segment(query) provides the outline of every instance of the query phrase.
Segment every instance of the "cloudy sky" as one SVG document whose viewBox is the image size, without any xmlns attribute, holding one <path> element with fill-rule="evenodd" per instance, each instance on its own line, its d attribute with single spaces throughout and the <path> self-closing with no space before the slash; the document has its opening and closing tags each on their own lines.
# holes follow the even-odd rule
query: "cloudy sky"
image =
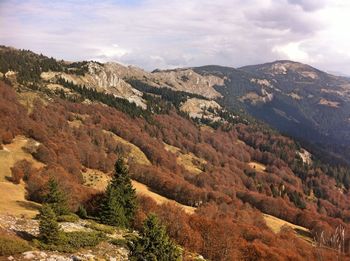
<svg viewBox="0 0 350 261">
<path fill-rule="evenodd" d="M 115 61 L 139 66 L 149 70 L 157 68 L 167 68 L 215 64 L 237 67 L 245 65 L 267 62 L 280 59 L 289 59 L 307 63 L 324 70 L 350 75 L 350 1 L 346 0 L 111 0 L 89 1 L 75 0 L 0 0 L 0 44 L 27 49 L 65 60 L 83 60 Z"/>
</svg>

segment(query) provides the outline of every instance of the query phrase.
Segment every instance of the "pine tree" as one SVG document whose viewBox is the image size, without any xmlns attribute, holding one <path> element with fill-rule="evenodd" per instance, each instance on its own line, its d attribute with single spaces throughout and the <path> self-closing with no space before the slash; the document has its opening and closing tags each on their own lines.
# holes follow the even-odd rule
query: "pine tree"
<svg viewBox="0 0 350 261">
<path fill-rule="evenodd" d="M 68 214 L 69 212 L 67 201 L 67 199 L 63 192 L 60 189 L 57 182 L 54 178 L 50 178 L 50 179 L 48 183 L 48 192 L 44 197 L 44 203 L 46 203 L 50 205 L 54 212 L 57 216 Z"/>
<path fill-rule="evenodd" d="M 87 211 L 86 210 L 84 206 L 80 205 L 78 208 L 77 212 L 76 213 L 80 218 L 85 219 L 88 217 Z"/>
<path fill-rule="evenodd" d="M 39 217 L 39 236 L 41 240 L 45 243 L 50 244 L 57 244 L 60 238 L 60 232 L 55 213 L 49 204 L 45 204 L 41 207 Z"/>
<path fill-rule="evenodd" d="M 171 241 L 167 234 L 164 226 L 160 225 L 158 220 L 156 216 L 151 214 L 144 222 L 143 229 L 140 237 L 132 241 L 130 245 L 130 254 L 129 256 L 130 260 L 165 261 L 172 261 L 181 260 L 181 252 L 179 248 Z"/>
<path fill-rule="evenodd" d="M 132 186 L 131 180 L 129 176 L 128 170 L 125 165 L 123 158 L 119 158 L 115 165 L 115 172 L 112 180 L 107 187 L 105 194 L 100 207 L 100 219 L 102 223 L 115 226 L 124 227 L 129 227 L 131 222 L 134 218 L 136 207 L 136 195 L 135 190 Z"/>
</svg>

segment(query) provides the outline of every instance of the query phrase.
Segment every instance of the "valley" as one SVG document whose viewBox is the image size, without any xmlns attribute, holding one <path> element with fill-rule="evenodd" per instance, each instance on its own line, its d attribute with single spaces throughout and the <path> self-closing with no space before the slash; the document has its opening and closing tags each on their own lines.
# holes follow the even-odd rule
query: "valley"
<svg viewBox="0 0 350 261">
<path fill-rule="evenodd" d="M 22 238 L 7 226 L 0 236 L 7 237 L 8 233 L 17 240 L 25 240 L 31 249 L 45 251 L 49 248 L 62 249 L 77 254 L 88 249 L 97 253 L 105 246 L 115 254 L 122 249 L 132 252 L 132 243 L 136 234 L 142 235 L 146 222 L 156 222 L 150 213 L 155 214 L 176 251 L 181 250 L 183 258 L 198 257 L 209 260 L 317 260 L 321 255 L 324 260 L 349 257 L 349 237 L 338 232 L 349 229 L 349 169 L 346 164 L 330 164 L 321 157 L 322 150 L 315 151 L 313 146 L 299 142 L 253 117 L 260 113 L 271 120 L 283 117 L 287 122 L 277 120 L 281 125 L 302 124 L 302 128 L 292 127 L 301 132 L 311 133 L 314 139 L 333 130 L 314 130 L 312 123 L 321 126 L 320 117 L 305 114 L 311 107 L 293 114 L 293 107 L 304 101 L 308 95 L 318 95 L 319 80 L 338 85 L 343 83 L 343 79 L 334 78 L 305 65 L 283 62 L 238 69 L 214 66 L 149 72 L 136 68 L 112 63 L 82 62 L 71 63 L 60 61 L 30 52 L 2 47 L 0 51 L 0 70 L 3 74 L 0 83 L 0 167 L 1 173 L 0 190 L 5 196 L 0 198 L 0 212 L 3 217 L 25 216 L 23 223 L 39 221 L 30 219 L 47 207 L 49 195 L 66 195 L 65 214 L 57 214 L 60 226 L 84 227 L 83 232 L 92 241 L 84 242 L 76 240 L 79 250 L 66 248 L 73 231 L 61 231 L 66 238 L 51 245 L 36 235 L 31 239 Z M 347 111 L 346 103 L 326 96 L 319 105 L 320 97 L 311 98 L 321 110 L 336 109 Z M 113 231 L 122 242 L 112 240 L 108 231 Z M 347 128 L 345 123 L 330 136 Z M 301 114 L 310 120 L 310 125 L 302 121 Z M 137 231 L 128 238 L 126 229 Z M 130 212 L 119 210 L 132 206 Z M 274 114 L 265 112 L 266 105 Z M 311 92 L 305 85 L 314 85 Z M 329 118 L 333 111 L 325 111 Z M 129 221 L 126 213 L 133 213 Z M 287 82 L 293 80 L 294 88 Z M 130 199 L 128 205 L 120 205 Z M 107 258 L 107 252 L 100 257 Z"/>
</svg>

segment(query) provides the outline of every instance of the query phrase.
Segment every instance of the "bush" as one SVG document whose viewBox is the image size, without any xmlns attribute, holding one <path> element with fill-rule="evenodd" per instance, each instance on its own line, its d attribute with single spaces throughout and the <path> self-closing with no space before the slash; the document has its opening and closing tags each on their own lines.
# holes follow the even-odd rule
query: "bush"
<svg viewBox="0 0 350 261">
<path fill-rule="evenodd" d="M 106 239 L 106 237 L 104 233 L 100 232 L 87 232 L 80 231 L 76 232 L 72 232 L 64 233 L 63 238 L 64 244 L 68 245 L 76 249 L 77 249 L 85 247 L 91 247 L 95 246 L 101 242 L 101 241 Z"/>
<path fill-rule="evenodd" d="M 80 205 L 78 208 L 77 212 L 76 213 L 80 218 L 85 219 L 88 217 L 87 212 L 84 206 Z"/>
<path fill-rule="evenodd" d="M 78 221 L 79 220 L 79 216 L 78 216 L 75 214 L 71 214 L 67 215 L 62 215 L 57 217 L 57 221 L 60 222 L 71 222 L 73 223 Z"/>
<path fill-rule="evenodd" d="M 26 177 L 33 171 L 32 168 L 32 163 L 31 163 L 26 160 L 20 160 L 22 161 L 17 161 L 11 169 L 11 179 L 13 183 L 18 184 L 19 184 L 22 179 Z"/>
<path fill-rule="evenodd" d="M 151 214 L 144 222 L 143 228 L 139 238 L 137 238 L 129 242 L 129 250 L 130 248 L 129 259 L 132 260 L 148 260 L 171 261 L 175 261 L 180 260 L 181 255 L 181 251 L 173 241 L 168 237 L 165 227 L 160 224 L 157 217 L 155 215 Z"/>
<path fill-rule="evenodd" d="M 128 241 L 126 239 L 122 238 L 118 239 L 114 239 L 108 242 L 116 246 L 121 247 L 127 248 L 128 247 L 127 243 L 128 245 Z"/>
<path fill-rule="evenodd" d="M 14 237 L 16 236 L 4 235 L 0 235 L 0 256 L 7 256 L 22 253 L 30 250 L 31 248 L 27 242 L 18 238 Z"/>
<path fill-rule="evenodd" d="M 110 226 L 102 224 L 100 224 L 94 221 L 90 220 L 89 221 L 85 226 L 88 228 L 101 232 L 108 234 L 113 234 L 115 231 L 115 227 Z"/>
<path fill-rule="evenodd" d="M 76 251 L 77 250 L 68 245 L 64 244 L 60 244 L 56 245 L 43 243 L 44 242 L 34 239 L 33 242 L 34 246 L 41 249 L 42 250 L 57 251 L 59 252 L 72 253 Z"/>
<path fill-rule="evenodd" d="M 60 234 L 60 240 L 53 244 L 46 244 L 42 242 L 35 240 L 34 243 L 42 249 L 46 250 L 64 252 L 70 253 L 75 252 L 81 248 L 88 247 L 93 247 L 100 243 L 101 241 L 106 240 L 105 234 L 101 232 L 89 232 L 79 231 L 77 232 L 68 232 Z"/>
</svg>

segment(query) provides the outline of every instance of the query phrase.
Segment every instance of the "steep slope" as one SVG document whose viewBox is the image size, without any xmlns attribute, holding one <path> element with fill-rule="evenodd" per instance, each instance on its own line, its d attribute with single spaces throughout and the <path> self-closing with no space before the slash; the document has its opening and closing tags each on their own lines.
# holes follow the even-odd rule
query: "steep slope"
<svg viewBox="0 0 350 261">
<path fill-rule="evenodd" d="M 350 113 L 350 82 L 347 78 L 333 76 L 307 65 L 289 61 L 279 61 L 260 65 L 247 66 L 237 69 L 214 66 L 208 66 L 196 68 L 197 71 L 205 75 L 209 74 L 220 75 L 228 78 L 225 82 L 225 87 L 220 87 L 216 89 L 224 96 L 223 103 L 228 106 L 245 109 L 254 116 L 277 128 L 282 132 L 297 138 L 304 142 L 317 145 L 319 149 L 329 149 L 340 160 L 350 161 L 349 147 L 350 143 L 350 123 L 349 119 Z"/>
<path fill-rule="evenodd" d="M 303 149 L 291 139 L 248 117 L 235 115 L 225 108 L 201 96 L 158 87 L 154 84 L 137 81 L 126 81 L 133 89 L 141 90 L 146 109 L 110 94 L 107 90 L 97 91 L 92 84 L 86 88 L 56 78 L 44 79 L 39 77 L 45 73 L 55 72 L 77 78 L 88 75 L 84 63 L 68 64 L 30 53 L 17 51 L 12 57 L 13 64 L 2 58 L 0 67 L 4 75 L 10 70 L 14 72 L 3 79 L 10 85 L 0 81 L 0 151 L 20 135 L 37 140 L 41 145 L 30 152 L 35 159 L 47 166 L 24 176 L 28 198 L 40 203 L 49 177 L 53 174 L 68 197 L 73 212 L 81 205 L 85 206 L 89 215 L 94 215 L 98 210 L 99 191 L 92 188 L 90 182 L 97 181 L 102 174 L 107 176 L 112 171 L 116 159 L 122 156 L 128 159 L 129 172 L 132 178 L 155 197 L 159 195 L 164 201 L 173 200 L 183 205 L 195 207 L 194 213 L 188 215 L 173 204 L 158 205 L 151 198 L 139 197 L 139 207 L 135 222 L 136 227 L 149 213 L 157 213 L 173 239 L 187 250 L 199 253 L 209 260 L 250 260 L 254 258 L 262 260 L 317 260 L 320 255 L 327 261 L 341 256 L 345 258 L 346 249 L 340 245 L 340 253 L 333 251 L 339 245 L 333 245 L 331 240 L 340 226 L 350 229 L 349 169 L 332 167 L 315 160 L 308 163 Z M 263 212 L 309 229 L 315 239 L 316 247 L 296 237 L 293 231 L 284 228 L 276 234 L 266 225 Z M 252 92 L 262 85 L 269 85 L 266 81 L 251 82 L 252 73 L 219 67 L 224 72 L 215 72 L 215 76 L 228 82 L 235 77 L 250 86 Z M 186 103 L 194 113 L 192 106 L 198 106 L 202 115 L 213 114 L 208 118 L 204 117 L 193 119 L 181 110 Z M 25 102 L 22 93 L 40 98 Z M 262 102 L 270 102 L 268 92 Z M 203 103 L 212 108 L 201 108 Z M 211 121 L 220 116 L 222 121 Z M 349 242 L 348 234 L 342 241 Z M 245 89 L 243 84 L 241 90 L 243 97 Z M 324 235 L 323 239 L 316 238 L 320 234 Z M 123 74 L 129 74 L 123 66 Z M 209 72 L 201 72 L 205 78 Z"/>
</svg>

